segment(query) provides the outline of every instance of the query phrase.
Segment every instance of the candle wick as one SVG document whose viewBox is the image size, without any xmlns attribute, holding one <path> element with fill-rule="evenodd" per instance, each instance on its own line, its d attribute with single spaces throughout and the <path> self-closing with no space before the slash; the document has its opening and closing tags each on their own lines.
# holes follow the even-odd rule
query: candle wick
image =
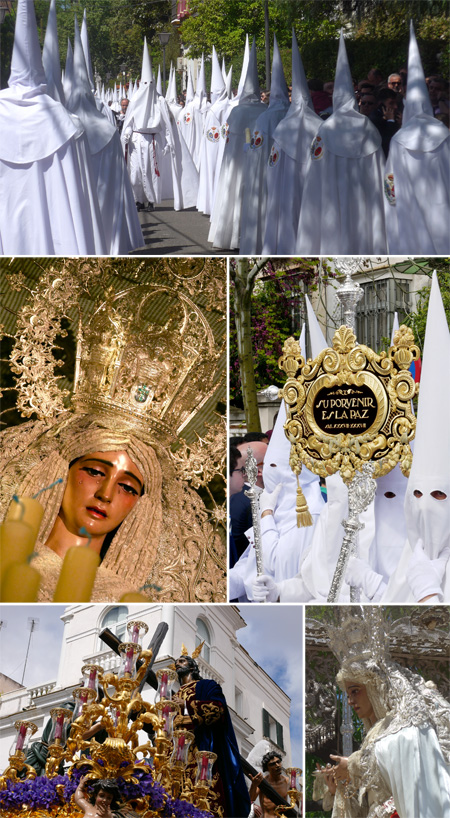
<svg viewBox="0 0 450 818">
<path fill-rule="evenodd" d="M 79 529 L 79 535 L 88 538 L 88 542 L 86 546 L 84 547 L 89 548 L 90 544 L 92 540 L 92 537 L 85 527 L 83 527 Z"/>
<path fill-rule="evenodd" d="M 162 591 L 162 587 L 152 583 L 146 583 L 137 590 L 140 592 L 147 591 L 147 590 L 152 588 L 158 592 Z"/>
<path fill-rule="evenodd" d="M 56 480 L 48 486 L 43 488 L 40 490 L 34 495 L 33 495 L 32 499 L 36 499 L 41 493 L 50 489 L 54 487 L 54 486 L 63 482 L 63 478 L 59 478 Z"/>
<path fill-rule="evenodd" d="M 20 500 L 18 496 L 14 494 L 13 496 L 13 500 L 18 503 L 21 507 L 21 515 L 19 519 L 21 521 L 23 518 L 25 511 L 25 504 Z"/>
</svg>

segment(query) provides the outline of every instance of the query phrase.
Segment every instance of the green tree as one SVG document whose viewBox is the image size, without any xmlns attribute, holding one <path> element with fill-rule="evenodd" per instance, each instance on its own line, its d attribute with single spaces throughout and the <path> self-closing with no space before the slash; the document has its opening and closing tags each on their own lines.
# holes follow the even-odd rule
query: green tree
<svg viewBox="0 0 450 818">
<path fill-rule="evenodd" d="M 415 340 L 422 350 L 425 337 L 425 332 L 428 310 L 431 280 L 433 270 L 436 270 L 438 281 L 449 328 L 450 330 L 450 258 L 434 258 L 420 260 L 420 266 L 418 270 L 421 274 L 427 274 L 430 278 L 430 285 L 427 285 L 420 290 L 415 310 L 408 315 L 404 321 L 404 323 L 413 329 Z"/>
</svg>

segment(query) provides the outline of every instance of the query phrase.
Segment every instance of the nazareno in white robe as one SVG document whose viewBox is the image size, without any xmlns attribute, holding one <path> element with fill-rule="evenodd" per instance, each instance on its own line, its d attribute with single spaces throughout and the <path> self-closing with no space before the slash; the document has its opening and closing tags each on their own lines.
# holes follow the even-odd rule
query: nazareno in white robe
<svg viewBox="0 0 450 818">
<path fill-rule="evenodd" d="M 297 234 L 295 253 L 308 254 L 341 254 L 356 255 L 385 254 L 387 250 L 383 194 L 384 159 L 379 132 L 368 118 L 358 112 L 342 32 L 341 35 L 333 96 L 333 114 L 319 128 L 311 148 L 306 174 Z"/>
<path fill-rule="evenodd" d="M 109 255 L 118 255 L 144 246 L 144 242 L 118 132 L 98 110 L 90 86 L 79 30 L 76 22 L 74 48 L 74 70 L 71 94 L 67 103 L 68 109 L 79 117 L 86 132 L 97 190 L 107 249 Z"/>
<path fill-rule="evenodd" d="M 240 243 L 240 228 L 243 187 L 245 183 L 245 151 L 250 148 L 251 134 L 258 116 L 267 108 L 260 100 L 260 92 L 256 64 L 256 46 L 253 42 L 246 79 L 238 105 L 231 110 L 225 128 L 225 137 L 226 143 L 219 177 L 217 184 L 208 241 L 212 242 L 214 247 L 229 249 L 238 248 Z"/>
<path fill-rule="evenodd" d="M 385 175 L 385 199 L 386 219 L 389 253 L 398 255 L 419 253 L 443 255 L 450 253 L 450 134 L 448 128 L 434 117 L 413 27 L 411 23 L 408 63 L 408 85 L 402 126 L 391 140 Z"/>
<path fill-rule="evenodd" d="M 145 199 L 158 203 L 164 199 L 173 199 L 175 211 L 195 206 L 198 190 L 198 173 L 164 97 L 156 95 L 156 91 L 153 81 L 149 83 L 143 82 L 130 103 L 124 123 L 121 140 L 124 147 L 128 145 L 128 166 L 135 199 L 143 203 Z"/>
<path fill-rule="evenodd" d="M 9 82 L 10 88 L 0 91 L 0 128 L 2 135 L 0 146 L 0 253 L 9 255 L 24 254 L 60 255 L 67 254 L 93 254 L 97 250 L 90 215 L 90 206 L 85 197 L 76 142 L 81 132 L 61 103 L 54 100 L 47 94 L 32 0 L 19 0 L 16 16 L 15 41 Z"/>
<path fill-rule="evenodd" d="M 267 183 L 267 207 L 262 255 L 290 255 L 294 254 L 306 170 L 311 144 L 322 121 L 314 110 L 295 36 L 293 31 L 292 42 L 292 101 L 288 112 L 278 125 L 274 133 L 269 157 L 266 177 Z"/>
<path fill-rule="evenodd" d="M 267 199 L 267 183 L 268 163 L 272 145 L 273 135 L 278 125 L 286 115 L 290 105 L 288 91 L 284 76 L 280 53 L 277 42 L 275 37 L 273 56 L 271 81 L 270 100 L 268 108 L 262 112 L 256 121 L 252 134 L 250 149 L 246 154 L 244 171 L 245 181 L 242 203 L 240 238 L 240 254 L 245 255 L 259 255 L 262 251 L 266 219 Z"/>
</svg>

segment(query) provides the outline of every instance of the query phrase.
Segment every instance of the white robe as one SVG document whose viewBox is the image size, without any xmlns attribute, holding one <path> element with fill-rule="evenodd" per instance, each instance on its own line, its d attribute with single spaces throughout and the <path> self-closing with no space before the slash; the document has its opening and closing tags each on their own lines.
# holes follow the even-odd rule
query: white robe
<svg viewBox="0 0 450 818">
<path fill-rule="evenodd" d="M 18 127 L 14 129 L 14 144 L 3 136 L 0 148 L 0 252 L 5 255 L 26 254 L 56 255 L 101 253 L 105 251 L 102 229 L 96 220 L 98 205 L 89 182 L 89 176 L 83 161 L 85 154 L 85 139 L 78 122 L 72 119 L 60 103 L 53 100 L 39 89 L 33 90 L 17 85 L 0 93 L 0 122 L 5 130 L 16 121 Z"/>
<path fill-rule="evenodd" d="M 225 130 L 225 136 L 226 144 L 215 196 L 215 200 L 211 218 L 211 226 L 208 241 L 213 242 L 214 247 L 229 249 L 238 248 L 240 243 L 240 226 L 243 189 L 245 182 L 245 153 L 250 147 L 250 134 L 260 113 L 267 108 L 257 100 L 253 102 L 242 102 L 231 111 Z"/>
<path fill-rule="evenodd" d="M 330 152 L 325 149 L 318 159 L 311 155 L 307 167 L 297 234 L 295 253 L 308 254 L 381 255 L 386 254 L 386 238 L 384 208 L 382 197 L 384 170 L 384 157 L 381 150 L 358 159 L 343 157 Z"/>
<path fill-rule="evenodd" d="M 289 103 L 278 100 L 258 117 L 253 131 L 250 150 L 246 153 L 244 170 L 245 182 L 242 204 L 240 251 L 241 255 L 254 255 L 261 254 L 263 245 L 267 206 L 267 179 L 269 158 L 272 145 L 273 135 L 277 126 L 287 113 Z"/>
<path fill-rule="evenodd" d="M 367 791 L 368 807 L 356 805 L 356 799 L 334 799 L 332 818 L 390 818 L 395 808 L 401 818 L 442 818 L 450 814 L 450 773 L 432 725 L 425 727 L 407 726 L 391 734 L 383 736 L 376 740 L 372 751 L 375 755 L 378 774 L 381 778 L 380 787 L 383 792 L 381 804 L 378 790 L 369 787 Z"/>
<path fill-rule="evenodd" d="M 444 255 L 450 253 L 450 134 L 444 124 L 424 114 L 414 118 L 392 138 L 385 173 L 385 199 L 386 223 L 389 251 L 392 255 L 419 254 Z M 426 129 L 435 133 L 426 150 Z"/>
<path fill-rule="evenodd" d="M 262 255 L 292 255 L 295 250 L 297 231 L 310 147 L 317 130 L 320 118 L 305 104 L 296 117 L 291 117 L 291 112 L 282 120 L 275 131 L 267 169 L 267 208 Z"/>
<path fill-rule="evenodd" d="M 211 215 L 214 199 L 214 191 L 219 152 L 223 141 L 222 128 L 229 105 L 228 98 L 224 96 L 218 100 L 211 106 L 206 115 L 203 136 L 200 149 L 199 174 L 199 185 L 197 203 L 197 210 L 207 215 Z"/>
</svg>

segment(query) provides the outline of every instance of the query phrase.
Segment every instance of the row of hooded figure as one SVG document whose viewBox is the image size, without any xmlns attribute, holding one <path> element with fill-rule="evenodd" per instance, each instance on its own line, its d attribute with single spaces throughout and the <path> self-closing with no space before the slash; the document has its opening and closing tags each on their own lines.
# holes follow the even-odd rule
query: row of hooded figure
<svg viewBox="0 0 450 818">
<path fill-rule="evenodd" d="M 230 102 L 225 93 L 206 111 L 202 144 L 197 156 L 200 178 L 197 208 L 212 218 L 209 239 L 215 248 L 239 249 L 241 255 L 344 254 L 444 254 L 450 250 L 450 136 L 445 124 L 434 118 L 414 31 L 411 23 L 408 65 L 408 87 L 401 129 L 393 136 L 387 161 L 382 150 L 380 134 L 369 118 L 359 113 L 342 32 L 340 39 L 333 94 L 333 114 L 325 121 L 315 114 L 294 32 L 292 38 L 292 101 L 289 97 L 276 39 L 274 45 L 269 107 L 261 102 L 254 42 L 250 54 L 247 43 L 238 94 Z"/>
<path fill-rule="evenodd" d="M 75 18 L 74 48 L 70 47 L 62 85 L 57 33 L 55 0 L 51 0 L 42 56 L 39 42 L 33 0 L 18 0 L 13 51 L 8 88 L 0 91 L 0 127 L 2 134 L 0 150 L 0 253 L 5 254 L 39 254 L 46 255 L 79 254 L 118 255 L 142 247 L 144 242 L 116 125 L 109 117 L 114 116 L 93 93 L 94 86 L 85 17 L 81 34 Z"/>
<path fill-rule="evenodd" d="M 377 479 L 375 498 L 361 514 L 357 547 L 344 570 L 339 602 L 349 602 L 351 588 L 359 589 L 361 602 L 450 602 L 450 383 L 450 335 L 436 274 L 434 272 L 430 297 L 423 354 L 415 438 L 412 442 L 413 460 L 409 478 L 403 476 L 399 464 L 387 474 Z M 349 515 L 348 490 L 338 472 L 326 478 L 327 502 L 322 497 L 318 477 L 303 466 L 300 475 L 300 484 L 312 518 L 312 526 L 298 527 L 296 507 L 297 479 L 289 464 L 290 444 L 285 434 L 286 411 L 283 401 L 264 458 L 263 472 L 264 490 L 260 496 L 260 519 L 263 574 L 257 576 L 253 529 L 245 531 L 249 545 L 229 572 L 229 599 L 257 602 L 327 602 L 345 533 L 342 523 Z M 308 321 L 313 358 L 328 346 L 309 302 Z"/>
</svg>

